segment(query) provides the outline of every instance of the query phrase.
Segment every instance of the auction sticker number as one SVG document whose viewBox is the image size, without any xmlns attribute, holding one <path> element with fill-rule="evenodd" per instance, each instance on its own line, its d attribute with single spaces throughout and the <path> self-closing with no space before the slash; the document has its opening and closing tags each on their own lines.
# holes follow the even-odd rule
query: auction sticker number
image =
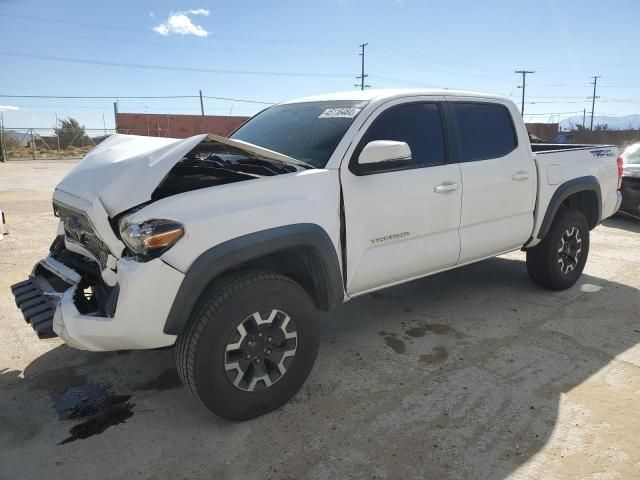
<svg viewBox="0 0 640 480">
<path fill-rule="evenodd" d="M 318 118 L 353 118 L 360 112 L 361 108 L 330 108 L 325 110 L 320 114 Z"/>
</svg>

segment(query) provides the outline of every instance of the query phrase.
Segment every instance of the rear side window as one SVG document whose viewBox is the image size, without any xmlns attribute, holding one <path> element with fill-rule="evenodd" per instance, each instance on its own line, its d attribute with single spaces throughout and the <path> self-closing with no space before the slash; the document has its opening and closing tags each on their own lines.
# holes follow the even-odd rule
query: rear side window
<svg viewBox="0 0 640 480">
<path fill-rule="evenodd" d="M 479 103 L 451 102 L 460 137 L 460 162 L 468 162 L 502 157 L 514 150 L 517 146 L 517 137 L 510 114 L 507 108 L 499 104 Z"/>
<path fill-rule="evenodd" d="M 356 162 L 361 151 L 369 142 L 377 140 L 386 140 L 401 141 L 407 143 L 411 149 L 412 159 L 408 165 L 403 166 L 403 169 L 441 165 L 445 163 L 445 148 L 444 133 L 439 106 L 434 103 L 413 103 L 389 108 L 378 116 L 369 128 L 361 141 L 354 157 Z M 385 169 L 383 164 L 376 169 Z"/>
</svg>

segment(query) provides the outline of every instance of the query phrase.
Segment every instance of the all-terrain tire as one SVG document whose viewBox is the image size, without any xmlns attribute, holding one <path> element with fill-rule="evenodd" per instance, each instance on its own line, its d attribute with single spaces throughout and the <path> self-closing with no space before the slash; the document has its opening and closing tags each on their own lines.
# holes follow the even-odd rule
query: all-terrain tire
<svg viewBox="0 0 640 480">
<path fill-rule="evenodd" d="M 204 406 L 220 417 L 234 421 L 246 420 L 266 413 L 283 405 L 301 388 L 312 368 L 317 354 L 318 344 L 316 313 L 313 301 L 302 287 L 290 278 L 268 271 L 239 272 L 214 285 L 204 292 L 194 310 L 186 328 L 177 341 L 176 362 L 179 375 L 183 383 Z M 257 341 L 266 342 L 267 335 L 258 334 L 255 325 L 261 328 L 269 327 L 267 320 L 271 312 L 279 312 L 272 315 L 272 323 L 282 337 L 293 337 L 287 340 L 290 358 L 282 358 L 280 368 L 287 368 L 283 374 L 267 359 L 260 365 L 255 364 L 257 355 L 245 363 L 245 356 L 267 352 L 267 343 L 256 345 Z M 249 332 L 241 340 L 245 348 L 250 338 L 255 339 L 250 350 L 229 352 L 230 346 L 240 338 L 241 331 Z M 241 371 L 229 367 L 236 364 L 229 360 L 233 352 L 246 366 L 244 376 L 235 386 L 234 381 Z M 256 371 L 267 373 L 267 363 L 271 366 L 270 378 L 249 384 L 248 375 Z"/>
<path fill-rule="evenodd" d="M 582 273 L 587 260 L 590 242 L 589 227 L 583 213 L 577 210 L 564 207 L 560 207 L 548 233 L 540 243 L 534 247 L 526 250 L 526 256 L 527 270 L 530 277 L 535 283 L 545 288 L 556 290 L 565 290 L 574 285 Z"/>
</svg>

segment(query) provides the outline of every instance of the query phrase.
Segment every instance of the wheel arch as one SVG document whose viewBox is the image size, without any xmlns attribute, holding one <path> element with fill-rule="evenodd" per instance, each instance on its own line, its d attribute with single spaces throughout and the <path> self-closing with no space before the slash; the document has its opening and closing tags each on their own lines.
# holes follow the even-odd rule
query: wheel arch
<svg viewBox="0 0 640 480">
<path fill-rule="evenodd" d="M 318 309 L 328 311 L 340 304 L 344 298 L 344 289 L 340 266 L 336 250 L 327 232 L 317 224 L 293 224 L 265 230 L 245 235 L 222 243 L 202 253 L 194 262 L 186 273 L 169 313 L 163 330 L 165 334 L 178 335 L 182 333 L 197 302 L 204 291 L 217 280 L 229 273 L 241 269 L 268 269 L 291 278 L 300 284 L 310 295 Z"/>
<path fill-rule="evenodd" d="M 567 181 L 559 186 L 554 193 L 550 201 L 545 214 L 539 231 L 536 237 L 542 240 L 547 235 L 559 209 L 563 206 L 574 208 L 582 212 L 585 216 L 590 229 L 592 229 L 600 223 L 602 205 L 600 185 L 597 178 L 593 176 L 583 176 Z"/>
</svg>

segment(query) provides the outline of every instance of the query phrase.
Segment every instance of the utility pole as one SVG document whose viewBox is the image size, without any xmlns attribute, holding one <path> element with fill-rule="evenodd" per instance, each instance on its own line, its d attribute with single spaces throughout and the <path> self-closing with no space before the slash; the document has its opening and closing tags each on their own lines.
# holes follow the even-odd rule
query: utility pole
<svg viewBox="0 0 640 480">
<path fill-rule="evenodd" d="M 359 55 L 361 56 L 361 75 L 356 77 L 357 80 L 360 80 L 360 85 L 356 84 L 355 87 L 360 86 L 362 91 L 371 86 L 365 84 L 365 81 L 368 76 L 365 72 L 365 48 L 369 43 L 364 43 L 359 45 L 362 51 Z"/>
<path fill-rule="evenodd" d="M 522 93 L 521 114 L 524 119 L 525 94 L 526 86 L 526 75 L 535 73 L 535 71 L 519 70 L 515 71 L 515 73 L 520 74 L 522 74 L 522 86 L 519 88 L 522 88 Z"/>
<path fill-rule="evenodd" d="M 60 142 L 59 129 L 58 132 L 56 135 L 57 150 L 57 154 L 59 159 L 62 159 L 62 155 L 60 149 Z M 56 112 L 55 114 L 55 123 L 57 127 L 59 126 L 58 117 Z M 104 113 L 103 115 L 103 120 L 104 118 Z"/>
<path fill-rule="evenodd" d="M 204 113 L 203 98 L 202 92 L 200 89 L 199 91 L 200 104 L 201 110 L 201 115 L 203 116 L 206 114 Z"/>
<path fill-rule="evenodd" d="M 582 124 L 583 128 L 586 128 L 586 108 L 584 108 L 583 111 L 583 120 Z"/>
<path fill-rule="evenodd" d="M 4 135 L 4 120 L 2 111 L 0 111 L 0 162 L 5 162 L 7 159 L 7 155 L 5 146 Z"/>
<path fill-rule="evenodd" d="M 113 102 L 114 115 L 114 119 L 115 133 L 118 133 L 118 109 L 117 102 Z"/>
<path fill-rule="evenodd" d="M 595 105 L 595 99 L 598 98 L 596 95 L 597 79 L 602 77 L 600 76 L 592 76 L 593 80 L 592 84 L 594 85 L 593 91 L 592 102 L 591 120 L 590 123 L 590 131 L 593 131 L 594 111 Z"/>
</svg>

